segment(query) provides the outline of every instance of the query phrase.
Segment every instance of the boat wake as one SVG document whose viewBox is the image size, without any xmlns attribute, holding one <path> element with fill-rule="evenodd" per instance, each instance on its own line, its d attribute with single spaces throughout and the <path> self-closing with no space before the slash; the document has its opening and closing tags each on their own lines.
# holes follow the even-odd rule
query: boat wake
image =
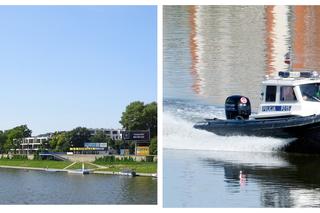
<svg viewBox="0 0 320 213">
<path fill-rule="evenodd" d="M 199 110 L 200 108 L 198 104 L 195 112 L 195 107 L 185 107 L 185 102 L 182 108 L 181 104 L 165 106 L 163 127 L 163 146 L 167 149 L 178 149 L 199 150 L 222 151 L 258 152 L 275 152 L 280 150 L 291 142 L 294 139 L 279 139 L 268 137 L 235 136 L 227 137 L 216 135 L 213 133 L 193 128 L 197 116 L 198 120 L 200 120 L 208 116 L 212 112 L 211 116 L 216 116 L 216 114 L 221 117 L 223 113 L 223 109 L 216 108 L 212 108 L 210 113 L 208 110 L 207 106 L 203 106 L 205 110 Z M 192 118 L 189 121 L 186 115 Z"/>
</svg>

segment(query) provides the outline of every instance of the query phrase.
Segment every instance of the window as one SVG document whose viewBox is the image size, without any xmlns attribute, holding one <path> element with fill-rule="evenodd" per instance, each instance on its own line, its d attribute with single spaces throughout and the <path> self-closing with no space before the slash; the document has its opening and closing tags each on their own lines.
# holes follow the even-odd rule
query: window
<svg viewBox="0 0 320 213">
<path fill-rule="evenodd" d="M 280 88 L 280 101 L 286 102 L 295 101 L 297 100 L 292 86 L 283 86 L 281 87 Z"/>
<path fill-rule="evenodd" d="M 265 101 L 268 102 L 275 102 L 276 98 L 276 86 L 267 86 L 266 89 L 266 97 Z"/>
<path fill-rule="evenodd" d="M 311 83 L 313 84 L 308 84 L 302 85 L 300 86 L 301 94 L 303 98 L 303 100 L 307 101 L 320 102 L 320 83 Z"/>
</svg>

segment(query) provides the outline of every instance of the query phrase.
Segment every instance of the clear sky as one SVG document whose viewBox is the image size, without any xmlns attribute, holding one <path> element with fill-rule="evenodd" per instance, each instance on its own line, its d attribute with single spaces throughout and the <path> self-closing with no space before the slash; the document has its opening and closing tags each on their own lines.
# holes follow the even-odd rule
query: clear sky
<svg viewBox="0 0 320 213">
<path fill-rule="evenodd" d="M 119 121 L 122 113 L 130 102 L 137 100 L 147 103 L 156 101 L 157 75 L 157 37 L 157 14 L 156 6 L 0 6 L 0 130 L 6 130 L 18 125 L 26 124 L 33 131 L 33 135 L 60 130 L 70 130 L 79 126 L 91 128 L 121 128 Z"/>
</svg>

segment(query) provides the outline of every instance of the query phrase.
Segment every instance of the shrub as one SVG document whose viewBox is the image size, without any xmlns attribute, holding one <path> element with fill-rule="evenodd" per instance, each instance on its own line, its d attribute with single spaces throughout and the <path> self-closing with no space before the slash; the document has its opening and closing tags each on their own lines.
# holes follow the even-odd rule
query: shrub
<svg viewBox="0 0 320 213">
<path fill-rule="evenodd" d="M 154 156 L 146 156 L 146 162 L 153 162 Z"/>
<path fill-rule="evenodd" d="M 130 157 L 123 157 L 119 159 L 118 158 L 114 158 L 116 157 L 112 155 L 110 156 L 105 156 L 98 158 L 95 159 L 95 163 L 108 163 L 123 162 L 135 162 L 135 161 L 132 157 L 128 156 Z"/>
<path fill-rule="evenodd" d="M 157 137 L 154 137 L 153 139 L 152 137 L 149 148 L 151 156 L 152 155 L 157 155 Z"/>
<path fill-rule="evenodd" d="M 101 163 L 105 162 L 112 163 L 110 162 L 115 162 L 115 157 L 113 156 L 102 156 L 104 157 L 97 158 L 96 157 L 95 162 L 103 162 Z"/>
<path fill-rule="evenodd" d="M 28 160 L 28 159 L 27 155 L 13 155 L 11 159 L 14 160 Z M 7 158 L 9 159 L 9 155 Z"/>
<path fill-rule="evenodd" d="M 42 157 L 37 153 L 35 153 L 34 156 L 33 160 L 42 160 Z"/>
</svg>

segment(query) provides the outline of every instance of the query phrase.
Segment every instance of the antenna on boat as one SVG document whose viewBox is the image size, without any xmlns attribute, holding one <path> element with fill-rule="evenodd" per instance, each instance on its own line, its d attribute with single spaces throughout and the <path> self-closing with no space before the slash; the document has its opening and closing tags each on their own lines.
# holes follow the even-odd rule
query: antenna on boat
<svg viewBox="0 0 320 213">
<path fill-rule="evenodd" d="M 292 71 L 292 67 L 293 63 L 292 64 L 293 56 L 291 47 L 289 47 L 289 51 L 286 53 L 284 57 L 285 57 L 285 58 L 284 62 L 289 65 L 288 70 L 288 71 Z"/>
</svg>

